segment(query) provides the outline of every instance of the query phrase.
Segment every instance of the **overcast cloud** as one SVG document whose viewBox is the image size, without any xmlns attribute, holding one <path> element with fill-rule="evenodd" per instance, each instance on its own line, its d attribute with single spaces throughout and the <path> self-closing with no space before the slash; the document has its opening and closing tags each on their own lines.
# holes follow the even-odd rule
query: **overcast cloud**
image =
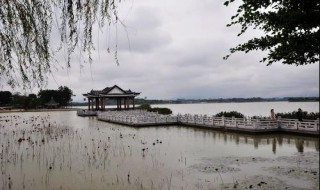
<svg viewBox="0 0 320 190">
<path fill-rule="evenodd" d="M 226 27 L 237 7 L 233 5 L 228 7 L 223 6 L 224 1 L 210 0 L 150 0 L 146 1 L 138 0 L 134 1 L 129 0 L 123 2 L 119 8 L 120 16 L 127 28 L 117 25 L 117 36 L 119 67 L 115 62 L 113 54 L 107 53 L 107 47 L 115 48 L 115 25 L 109 34 L 107 28 L 103 34 L 96 29 L 95 45 L 96 49 L 93 53 L 93 65 L 86 64 L 80 69 L 80 56 L 74 55 L 71 69 L 60 70 L 54 73 L 54 78 L 49 77 L 48 89 L 56 89 L 60 86 L 68 86 L 76 94 L 75 101 L 81 101 L 85 98 L 81 95 L 93 89 L 99 90 L 116 84 L 125 90 L 129 89 L 141 93 L 140 97 L 151 99 L 201 98 L 264 97 L 309 96 L 319 96 L 319 64 L 296 67 L 279 63 L 275 63 L 271 66 L 258 62 L 266 52 L 236 53 L 227 60 L 221 58 L 229 53 L 229 49 L 251 37 L 261 34 L 258 30 L 237 38 L 237 34 L 240 30 L 239 27 Z M 32 89 L 35 94 L 39 89 Z"/>
</svg>

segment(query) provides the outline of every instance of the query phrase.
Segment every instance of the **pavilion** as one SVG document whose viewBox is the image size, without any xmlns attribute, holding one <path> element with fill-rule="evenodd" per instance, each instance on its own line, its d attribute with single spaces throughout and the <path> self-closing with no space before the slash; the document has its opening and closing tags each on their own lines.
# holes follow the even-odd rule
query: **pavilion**
<svg viewBox="0 0 320 190">
<path fill-rule="evenodd" d="M 44 104 L 46 107 L 50 109 L 51 107 L 51 109 L 56 108 L 58 108 L 59 104 L 59 103 L 56 102 L 53 98 L 52 96 L 51 98 L 48 102 Z"/>
<path fill-rule="evenodd" d="M 140 95 L 140 93 L 134 92 L 129 89 L 130 90 L 124 90 L 115 84 L 114 86 L 110 87 L 106 87 L 105 89 L 101 90 L 92 90 L 89 92 L 85 94 L 82 95 L 86 97 L 87 97 L 88 103 L 88 110 L 105 110 L 105 108 L 107 104 L 107 99 L 116 99 L 117 105 L 117 110 L 121 110 L 122 108 L 122 104 L 124 109 L 131 109 L 130 107 L 130 103 L 132 103 L 132 109 L 136 108 L 135 107 L 135 97 L 139 95 Z"/>
</svg>

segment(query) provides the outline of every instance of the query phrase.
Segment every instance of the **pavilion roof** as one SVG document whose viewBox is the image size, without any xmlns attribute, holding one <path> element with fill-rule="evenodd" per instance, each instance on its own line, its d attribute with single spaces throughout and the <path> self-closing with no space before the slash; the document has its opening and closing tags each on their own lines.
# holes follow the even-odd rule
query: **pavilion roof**
<svg viewBox="0 0 320 190">
<path fill-rule="evenodd" d="M 50 102 L 48 102 L 44 105 L 51 106 L 56 106 L 60 104 L 56 102 L 53 98 L 52 96 L 50 100 L 48 101 Z"/>
<path fill-rule="evenodd" d="M 87 97 L 134 97 L 139 95 L 141 93 L 139 92 L 134 92 L 129 89 L 130 90 L 124 90 L 118 86 L 116 85 L 115 85 L 111 87 L 107 87 L 102 90 L 92 90 L 89 92 L 83 95 Z"/>
</svg>

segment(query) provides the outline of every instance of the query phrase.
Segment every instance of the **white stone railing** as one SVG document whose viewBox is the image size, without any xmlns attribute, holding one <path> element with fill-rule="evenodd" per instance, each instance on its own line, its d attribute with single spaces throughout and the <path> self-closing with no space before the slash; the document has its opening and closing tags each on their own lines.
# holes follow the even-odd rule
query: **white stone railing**
<svg viewBox="0 0 320 190">
<path fill-rule="evenodd" d="M 278 119 L 278 120 L 280 127 L 281 128 L 286 129 L 290 129 L 306 131 L 319 131 L 319 119 L 317 120 L 307 120 L 299 121 L 295 119 L 280 119 L 282 118 Z"/>
<path fill-rule="evenodd" d="M 178 123 L 177 116 L 167 115 L 163 115 L 153 112 L 148 112 L 144 110 L 130 110 L 128 111 L 115 111 L 99 112 L 97 116 L 99 118 L 98 119 L 107 121 L 124 123 L 129 124 L 159 124 L 174 123 Z"/>
<path fill-rule="evenodd" d="M 130 124 L 158 124 L 179 123 L 183 124 L 200 126 L 209 127 L 224 127 L 231 128 L 254 129 L 258 130 L 261 129 L 275 129 L 279 128 L 289 130 L 314 131 L 316 132 L 319 131 L 319 120 L 308 120 L 300 121 L 292 119 L 288 119 L 278 118 L 277 120 L 265 119 L 240 118 L 230 117 L 216 117 L 216 116 L 184 114 L 185 115 L 178 114 L 177 116 L 167 115 L 162 115 L 155 112 L 149 112 L 145 110 L 129 110 L 127 111 L 115 111 L 99 112 L 97 115 L 100 120 Z"/>
<path fill-rule="evenodd" d="M 319 120 L 306 120 L 300 121 L 292 119 L 284 119 L 278 118 L 277 120 L 265 119 L 240 118 L 228 117 L 221 117 L 202 115 L 196 115 L 186 114 L 182 115 L 178 114 L 178 121 L 183 124 L 190 124 L 201 125 L 210 127 L 211 126 L 216 126 L 232 128 L 237 128 L 260 129 L 277 129 L 275 128 L 289 129 L 307 131 L 319 131 Z"/>
</svg>

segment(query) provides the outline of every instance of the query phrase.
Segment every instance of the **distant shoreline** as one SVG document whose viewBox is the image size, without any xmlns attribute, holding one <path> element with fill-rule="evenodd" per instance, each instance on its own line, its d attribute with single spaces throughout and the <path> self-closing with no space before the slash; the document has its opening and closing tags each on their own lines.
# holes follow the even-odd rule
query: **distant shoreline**
<svg viewBox="0 0 320 190">
<path fill-rule="evenodd" d="M 195 100 L 185 101 L 179 101 L 155 100 L 147 100 L 143 102 L 136 102 L 137 105 L 146 104 L 152 104 L 150 105 L 157 104 L 193 104 L 218 103 L 251 103 L 270 102 L 294 102 L 292 103 L 299 102 L 312 102 L 319 103 L 319 101 L 315 100 L 289 100 L 270 100 L 252 101 L 230 101 L 232 100 L 224 101 L 199 101 Z M 81 103 L 79 102 L 74 102 L 73 104 L 72 102 L 72 106 L 88 106 L 86 101 Z M 116 106 L 116 104 L 111 104 L 113 103 L 107 105 L 113 106 Z"/>
<path fill-rule="evenodd" d="M 60 108 L 56 109 L 31 109 L 27 110 L 23 109 L 0 109 L 0 113 L 8 113 L 23 112 L 45 112 L 60 111 L 76 111 L 80 108 Z"/>
</svg>

